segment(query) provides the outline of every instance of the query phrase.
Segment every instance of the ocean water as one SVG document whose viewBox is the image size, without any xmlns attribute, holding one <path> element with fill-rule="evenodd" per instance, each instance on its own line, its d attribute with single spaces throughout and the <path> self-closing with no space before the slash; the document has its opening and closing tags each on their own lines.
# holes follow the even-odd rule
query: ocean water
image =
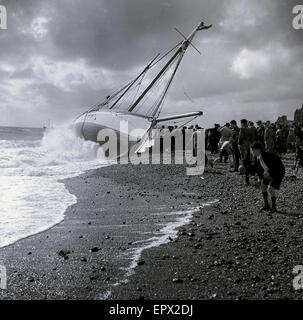
<svg viewBox="0 0 303 320">
<path fill-rule="evenodd" d="M 107 165 L 97 160 L 97 144 L 76 137 L 71 127 L 57 127 L 49 129 L 0 127 L 0 243 L 0 247 L 6 246 L 20 239 L 43 231 L 62 221 L 66 208 L 77 201 L 76 197 L 68 192 L 64 185 L 60 180 L 78 175 L 88 170 Z"/>
</svg>

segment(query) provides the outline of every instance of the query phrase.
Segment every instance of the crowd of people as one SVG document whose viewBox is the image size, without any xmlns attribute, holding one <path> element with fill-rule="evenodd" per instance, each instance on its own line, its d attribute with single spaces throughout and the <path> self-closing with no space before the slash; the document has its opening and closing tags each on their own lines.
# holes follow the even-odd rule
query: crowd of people
<svg viewBox="0 0 303 320">
<path fill-rule="evenodd" d="M 250 184 L 249 175 L 258 175 L 261 183 L 261 187 L 264 203 L 262 210 L 276 212 L 276 194 L 285 175 L 285 168 L 282 159 L 283 155 L 289 152 L 297 152 L 295 168 L 303 167 L 303 128 L 302 124 L 294 123 L 288 125 L 280 123 L 276 123 L 257 121 L 257 126 L 250 120 L 242 119 L 240 128 L 235 120 L 233 120 L 223 126 L 215 124 L 214 128 L 207 130 L 206 141 L 207 147 L 212 154 L 219 153 L 218 161 L 222 161 L 226 162 L 231 158 L 232 168 L 231 172 L 238 172 L 245 175 L 246 184 Z M 268 199 L 268 194 L 271 198 L 271 208 Z"/>
<path fill-rule="evenodd" d="M 255 126 L 254 122 L 242 119 L 239 127 L 237 121 L 233 120 L 223 126 L 215 123 L 214 127 L 205 131 L 205 142 L 206 148 L 212 154 L 219 154 L 215 161 L 208 161 L 207 155 L 205 155 L 205 164 L 210 163 L 212 167 L 216 161 L 225 162 L 230 162 L 231 166 L 231 172 L 237 172 L 241 175 L 245 176 L 245 183 L 249 185 L 251 176 L 258 176 L 264 201 L 264 204 L 261 210 L 277 212 L 276 203 L 277 192 L 285 175 L 285 167 L 282 159 L 285 154 L 291 152 L 297 154 L 295 164 L 293 168 L 295 170 L 303 166 L 303 125 L 295 122 L 289 124 L 257 121 Z M 185 133 L 188 128 L 194 132 L 193 139 L 194 157 L 197 152 L 197 136 L 202 128 L 197 125 L 193 126 L 180 128 L 176 126 L 161 126 L 161 131 L 166 129 L 171 135 L 171 151 L 175 152 L 175 143 L 174 130 L 181 131 L 183 135 L 183 148 L 185 148 Z M 162 152 L 163 150 L 163 137 L 161 135 L 160 142 Z"/>
<path fill-rule="evenodd" d="M 230 156 L 232 157 L 233 167 L 233 171 L 237 172 L 239 169 L 240 159 L 244 167 L 251 162 L 250 146 L 253 142 L 258 141 L 262 144 L 264 151 L 278 155 L 280 157 L 289 152 L 295 152 L 298 142 L 303 141 L 303 125 L 295 123 L 288 125 L 280 123 L 276 123 L 257 121 L 257 126 L 251 121 L 244 119 L 242 119 L 240 127 L 236 123 L 235 119 L 221 127 L 219 124 L 215 124 L 213 128 L 207 130 L 206 141 L 207 149 L 213 154 L 219 153 L 219 161 L 227 162 Z"/>
<path fill-rule="evenodd" d="M 255 126 L 254 122 L 242 119 L 239 127 L 235 119 L 222 126 L 216 123 L 212 129 L 206 129 L 205 140 L 206 149 L 212 154 L 218 154 L 216 161 L 230 162 L 233 169 L 230 171 L 239 172 L 240 165 L 246 167 L 251 164 L 252 158 L 251 147 L 252 143 L 257 141 L 261 143 L 264 151 L 275 154 L 281 158 L 288 152 L 298 152 L 298 146 L 303 140 L 303 125 L 298 123 L 285 124 L 277 122 L 276 123 L 257 121 Z M 174 151 L 174 131 L 180 131 L 183 135 L 183 148 L 185 148 L 185 132 L 188 128 L 194 131 L 194 150 L 195 148 L 195 134 L 202 128 L 198 125 L 192 125 L 188 127 L 168 126 L 159 126 L 160 131 L 167 130 L 172 136 L 171 143 L 172 151 Z M 161 147 L 163 142 L 161 140 Z"/>
</svg>

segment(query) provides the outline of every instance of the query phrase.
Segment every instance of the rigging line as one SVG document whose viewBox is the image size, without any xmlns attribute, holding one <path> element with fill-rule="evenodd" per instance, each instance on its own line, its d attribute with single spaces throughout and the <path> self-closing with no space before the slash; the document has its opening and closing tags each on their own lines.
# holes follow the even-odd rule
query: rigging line
<svg viewBox="0 0 303 320">
<path fill-rule="evenodd" d="M 131 101 L 131 97 L 134 89 L 137 85 L 135 84 L 132 89 L 129 90 L 120 101 L 117 101 L 117 103 L 115 107 L 115 110 L 121 110 L 125 111 L 125 108 L 127 111 L 127 107 L 124 107 L 129 105 L 129 101 Z"/>
<path fill-rule="evenodd" d="M 132 80 L 131 80 L 125 85 L 121 88 L 116 91 L 111 95 L 110 94 L 109 99 L 107 99 L 98 104 L 96 104 L 92 107 L 86 111 L 81 114 L 82 115 L 86 113 L 86 112 L 90 112 L 94 110 L 105 106 L 113 99 L 124 90 L 130 86 L 131 87 L 141 75 L 141 73 L 138 77 Z M 150 64 L 149 69 L 153 68 L 154 66 L 162 60 L 174 50 L 183 43 L 182 42 L 182 41 L 177 44 L 171 49 L 156 61 L 154 63 L 154 60 L 161 54 L 157 54 L 157 56 L 152 60 Z M 112 109 L 115 105 L 118 102 L 116 101 L 117 102 L 108 109 Z M 144 71 L 147 72 L 147 71 L 148 70 Z"/>
<path fill-rule="evenodd" d="M 153 63 L 152 62 L 149 69 L 151 69 L 162 60 L 173 51 L 179 46 L 182 44 L 182 41 L 180 42 L 174 46 L 174 47 L 164 54 L 159 59 Z M 148 70 L 147 69 L 143 76 L 141 80 L 140 81 L 140 86 L 142 83 L 143 79 L 145 76 Z M 139 87 L 135 96 L 136 97 L 137 94 L 139 90 Z M 139 106 L 138 110 L 142 108 L 142 106 Z M 156 55 L 158 56 L 161 54 Z M 134 102 L 133 100 L 132 105 Z M 134 99 L 135 101 L 135 97 Z"/>
<path fill-rule="evenodd" d="M 143 92 L 139 98 L 136 101 L 129 109 L 129 110 L 127 111 L 132 112 L 145 95 L 153 86 L 170 65 L 182 51 L 183 49 L 181 46 L 166 64 L 158 74 L 155 78 Z"/>
<path fill-rule="evenodd" d="M 141 73 L 138 77 L 129 81 L 127 84 L 120 89 L 119 89 L 111 95 L 110 94 L 110 98 L 104 101 L 97 105 L 96 106 L 97 107 L 101 107 L 105 105 L 114 98 L 121 92 L 124 90 L 134 82 L 135 83 L 137 78 L 139 78 L 141 75 Z M 183 43 L 181 41 L 172 48 L 156 61 L 154 63 L 154 60 L 161 54 L 157 54 L 155 58 L 153 59 L 149 65 L 149 69 L 153 68 L 153 67 L 161 61 L 174 50 Z M 145 72 L 146 73 L 148 70 L 145 71 Z M 95 107 L 95 106 L 93 107 L 94 109 Z M 111 106 L 110 110 L 112 108 Z"/>
<path fill-rule="evenodd" d="M 152 111 L 151 116 L 152 116 L 154 112 L 161 103 L 162 96 L 164 95 L 165 90 L 166 86 L 164 86 L 163 89 L 162 89 L 160 94 L 154 103 L 152 107 L 153 108 L 149 110 Z M 158 109 L 159 111 L 159 115 L 162 109 L 163 103 L 162 106 Z M 162 81 L 163 82 L 164 82 L 163 78 Z"/>
<path fill-rule="evenodd" d="M 184 38 L 187 42 L 187 39 L 185 35 L 183 35 L 183 33 L 176 28 L 173 28 Z M 189 43 L 201 56 L 201 52 L 190 42 Z"/>
<path fill-rule="evenodd" d="M 152 105 L 148 110 L 148 112 L 147 110 L 149 116 L 152 117 L 153 112 L 155 111 L 161 100 L 161 97 L 165 88 L 162 88 L 159 96 L 156 99 Z M 159 85 L 163 83 L 159 83 L 156 88 L 159 87 L 161 86 Z M 163 78 L 162 81 L 163 82 L 164 82 Z"/>
<path fill-rule="evenodd" d="M 138 94 L 140 87 L 147 72 L 143 74 L 140 80 L 137 85 L 137 89 L 135 93 L 131 104 L 133 104 Z"/>
<path fill-rule="evenodd" d="M 161 91 L 163 91 L 164 90 L 159 87 L 162 86 L 163 82 L 164 82 L 165 74 L 162 74 L 158 81 L 154 86 L 153 90 L 157 92 L 158 91 L 160 91 L 160 94 L 149 108 L 147 109 L 146 114 L 150 115 L 152 112 L 156 107 L 161 96 Z M 147 93 L 143 99 L 137 110 L 142 109 L 142 108 L 144 104 L 152 93 L 152 90 L 148 92 Z"/>
<path fill-rule="evenodd" d="M 157 60 L 158 61 L 152 62 L 160 55 L 159 53 L 151 63 L 149 69 L 153 68 L 153 67 L 161 61 L 168 55 L 173 51 L 184 42 L 182 41 L 181 41 L 174 46 L 174 47 L 164 54 L 162 54 L 164 55 Z M 123 87 L 119 90 L 117 92 L 115 95 L 112 95 L 109 97 L 113 98 L 122 91 L 130 84 L 134 81 L 132 80 L 129 82 Z M 147 73 L 147 70 L 146 71 Z"/>
<path fill-rule="evenodd" d="M 154 91 L 156 98 L 155 96 L 156 101 L 153 102 L 152 107 L 153 108 L 155 108 L 156 107 L 161 96 L 164 89 L 165 89 L 166 85 L 165 83 L 167 82 L 170 77 L 169 73 L 172 71 L 170 70 L 172 67 L 174 62 L 173 62 L 166 71 L 166 72 L 161 75 L 159 79 L 155 84 L 153 88 L 146 94 L 151 96 Z"/>
<path fill-rule="evenodd" d="M 151 65 L 151 68 L 162 60 L 173 51 L 183 43 L 183 41 L 182 41 L 177 44 L 171 49 L 161 57 L 155 62 Z"/>
<path fill-rule="evenodd" d="M 109 95 L 107 99 L 102 101 L 101 103 L 94 104 L 91 108 L 81 114 L 85 114 L 87 112 L 96 111 L 103 107 L 104 106 L 108 105 L 111 100 L 113 99 L 121 92 L 131 84 L 132 81 L 133 83 L 133 79 L 132 79 L 125 85 L 119 89 L 113 92 L 113 94 Z"/>
<path fill-rule="evenodd" d="M 144 69 L 133 81 L 125 91 L 115 102 L 110 108 L 110 109 L 114 108 L 114 107 L 129 90 L 137 81 L 142 75 L 142 74 L 146 73 L 152 64 L 157 58 L 159 55 L 158 53 L 155 58 L 152 59 L 152 60 Z"/>
<path fill-rule="evenodd" d="M 167 85 L 161 100 L 158 106 L 158 108 L 161 112 L 161 105 L 163 105 L 164 100 L 167 94 L 168 90 L 170 87 L 172 83 L 172 81 L 176 73 L 181 62 L 183 58 L 185 53 L 185 50 L 182 46 L 181 48 L 180 55 L 174 70 L 172 75 Z M 155 111 L 152 116 L 153 118 L 156 115 L 158 110 L 155 110 Z M 159 116 L 160 112 L 159 112 L 157 116 Z"/>
<path fill-rule="evenodd" d="M 144 77 L 147 73 L 146 73 L 141 76 L 141 78 L 137 82 L 125 95 L 117 104 L 115 107 L 115 109 L 126 111 L 127 111 L 128 107 L 132 104 L 138 94 L 139 90 L 140 90 L 142 81 L 143 81 Z"/>
<path fill-rule="evenodd" d="M 119 89 L 111 95 L 109 99 L 107 99 L 104 101 L 100 103 L 95 104 L 90 108 L 85 111 L 75 118 L 76 119 L 80 117 L 80 116 L 88 113 L 92 111 L 96 111 L 100 109 L 102 107 L 108 104 L 109 100 L 110 101 L 122 91 L 134 80 L 132 80 L 129 82 L 120 89 Z M 85 117 L 86 118 L 87 114 Z"/>
<path fill-rule="evenodd" d="M 74 121 L 83 115 L 86 114 L 85 119 L 87 115 L 87 113 L 88 113 L 94 110 L 95 108 L 97 111 L 97 105 L 94 105 L 94 106 L 84 112 L 80 114 L 76 117 L 75 117 Z"/>
<path fill-rule="evenodd" d="M 189 96 L 185 90 L 185 88 L 183 88 L 185 97 L 189 98 L 187 99 L 189 100 L 193 103 L 194 103 L 193 99 Z"/>
<path fill-rule="evenodd" d="M 115 107 L 115 108 L 119 109 L 121 105 L 122 99 L 124 96 L 124 100 L 127 100 L 129 96 L 129 91 L 134 84 L 135 84 L 136 80 L 133 80 L 131 84 L 126 89 L 123 94 L 122 93 L 109 109 L 111 109 Z"/>
<path fill-rule="evenodd" d="M 116 91 L 113 95 L 110 96 L 110 99 L 107 100 L 98 105 L 99 106 L 103 106 L 107 104 L 111 100 L 115 97 L 121 92 L 133 83 L 135 83 L 137 78 L 139 78 L 141 74 L 138 77 L 133 80 L 130 81 L 124 86 L 120 89 Z M 153 67 L 161 61 L 168 55 L 173 51 L 179 46 L 182 44 L 182 41 L 181 41 L 172 48 L 156 61 L 154 63 L 153 61 L 161 54 L 157 54 L 157 55 L 154 60 L 150 63 L 149 69 L 153 68 Z M 145 73 L 146 75 L 146 72 L 149 70 L 146 70 Z M 114 107 L 112 105 L 112 107 L 110 109 Z"/>
<path fill-rule="evenodd" d="M 189 123 L 193 121 L 197 118 L 199 117 L 197 116 L 194 117 L 194 118 L 188 121 L 183 124 L 182 123 L 182 127 L 187 125 Z M 180 125 L 179 128 L 181 127 Z"/>
<path fill-rule="evenodd" d="M 115 98 L 118 94 L 124 90 L 132 83 L 133 79 L 131 80 L 125 85 L 113 93 L 114 94 L 109 95 L 109 98 L 104 101 L 103 101 L 96 106 L 98 107 L 102 107 L 109 103 L 109 101 L 110 101 Z"/>
</svg>

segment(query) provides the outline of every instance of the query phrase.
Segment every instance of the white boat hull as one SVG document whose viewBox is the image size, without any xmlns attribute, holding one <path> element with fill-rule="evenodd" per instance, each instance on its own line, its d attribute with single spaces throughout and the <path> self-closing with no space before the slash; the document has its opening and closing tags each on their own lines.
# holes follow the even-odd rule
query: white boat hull
<svg viewBox="0 0 303 320">
<path fill-rule="evenodd" d="M 98 110 L 81 115 L 74 123 L 74 127 L 77 135 L 87 140 L 98 142 L 102 145 L 102 141 L 98 141 L 98 135 L 101 130 L 106 129 L 110 129 L 114 131 L 117 137 L 118 147 L 120 151 L 120 141 L 128 141 L 128 150 L 136 143 L 141 140 L 151 126 L 151 123 L 148 118 L 129 113 L 125 113 L 106 110 Z"/>
</svg>

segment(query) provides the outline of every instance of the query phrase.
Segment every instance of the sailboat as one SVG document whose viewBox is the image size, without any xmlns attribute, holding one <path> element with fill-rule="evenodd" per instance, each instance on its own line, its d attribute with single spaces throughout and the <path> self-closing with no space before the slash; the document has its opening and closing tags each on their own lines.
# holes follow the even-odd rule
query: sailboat
<svg viewBox="0 0 303 320">
<path fill-rule="evenodd" d="M 104 101 L 91 108 L 79 116 L 74 122 L 74 126 L 77 134 L 87 140 L 98 142 L 98 133 L 103 129 L 109 129 L 113 130 L 117 133 L 118 139 L 122 140 L 122 136 L 127 137 L 129 144 L 128 148 L 142 140 L 151 129 L 155 127 L 160 123 L 180 119 L 200 117 L 204 113 L 200 111 L 191 112 L 164 117 L 160 117 L 166 96 L 186 51 L 190 45 L 198 51 L 198 49 L 191 43 L 198 31 L 210 29 L 212 25 L 206 26 L 202 21 L 192 32 L 187 38 L 180 31 L 176 29 L 184 38 L 176 46 L 161 56 L 159 54 L 151 60 L 148 64 L 139 74 L 120 89 L 107 97 Z M 160 71 L 155 74 L 152 79 L 147 77 L 147 73 L 152 71 L 157 64 L 157 66 L 162 62 Z M 121 122 L 127 122 L 128 126 L 121 126 Z"/>
</svg>

